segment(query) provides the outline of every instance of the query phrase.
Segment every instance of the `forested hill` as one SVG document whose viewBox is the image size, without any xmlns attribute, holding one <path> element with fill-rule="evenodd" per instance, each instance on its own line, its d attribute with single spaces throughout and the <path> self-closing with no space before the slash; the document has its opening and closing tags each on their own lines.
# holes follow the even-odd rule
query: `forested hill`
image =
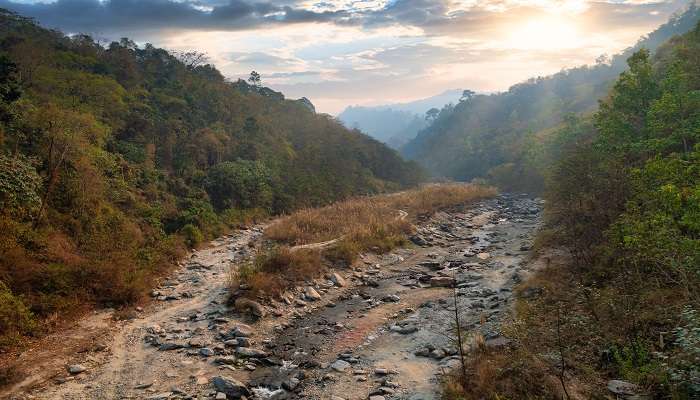
<svg viewBox="0 0 700 400">
<path fill-rule="evenodd" d="M 148 44 L 140 48 L 127 38 L 104 47 L 85 35 L 70 36 L 42 28 L 29 19 L 1 10 L 0 23 L 0 296 L 12 298 L 20 312 L 25 305 L 40 316 L 67 309 L 86 300 L 116 303 L 135 299 L 153 273 L 175 259 L 183 241 L 191 246 L 255 215 L 278 213 L 302 207 L 318 205 L 349 196 L 397 189 L 416 184 L 422 174 L 415 164 L 406 162 L 392 149 L 356 131 L 348 130 L 329 116 L 316 114 L 308 100 L 286 101 L 282 94 L 260 86 L 257 82 L 229 82 L 211 65 L 202 64 L 198 53 L 174 54 Z"/>
<path fill-rule="evenodd" d="M 599 99 L 604 98 L 618 74 L 625 69 L 627 58 L 640 48 L 654 50 L 662 43 L 674 36 L 692 30 L 700 16 L 700 9 L 693 3 L 682 13 L 677 15 L 629 49 L 608 60 L 602 59 L 595 65 L 568 69 L 551 76 L 534 78 L 511 87 L 507 92 L 491 95 L 477 95 L 465 98 L 453 107 L 445 107 L 433 123 L 402 149 L 404 155 L 419 162 L 435 175 L 467 180 L 479 177 L 487 178 L 505 188 L 510 189 L 539 191 L 543 188 L 542 165 L 545 160 L 543 142 L 549 134 L 548 130 L 561 124 L 568 114 L 592 112 L 596 109 Z"/>
</svg>

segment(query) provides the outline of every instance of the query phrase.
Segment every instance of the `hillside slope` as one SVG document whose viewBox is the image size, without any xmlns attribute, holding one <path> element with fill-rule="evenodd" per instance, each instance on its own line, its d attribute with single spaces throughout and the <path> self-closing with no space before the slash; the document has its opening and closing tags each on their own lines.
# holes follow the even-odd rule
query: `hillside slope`
<svg viewBox="0 0 700 400">
<path fill-rule="evenodd" d="M 351 106 L 346 108 L 338 117 L 346 126 L 359 129 L 376 139 L 385 143 L 395 148 L 399 148 L 414 138 L 420 130 L 424 129 L 428 124 L 425 117 L 426 112 L 432 108 L 442 108 L 449 103 L 456 103 L 462 94 L 462 90 L 450 90 L 435 96 L 410 102 L 370 107 L 364 106 Z"/>
<path fill-rule="evenodd" d="M 630 55 L 640 48 L 655 50 L 659 45 L 675 35 L 684 33 L 692 29 L 700 17 L 700 9 L 693 3 L 682 13 L 677 15 L 629 49 L 609 60 L 604 60 L 593 66 L 585 66 L 569 69 L 548 77 L 537 77 L 511 87 L 507 92 L 491 95 L 477 95 L 466 101 L 461 101 L 453 108 L 445 108 L 433 124 L 419 133 L 415 139 L 402 148 L 402 153 L 411 159 L 416 160 L 435 175 L 461 180 L 470 180 L 477 177 L 486 177 L 506 188 L 524 190 L 542 190 L 544 181 L 541 172 L 536 164 L 541 151 L 538 136 L 547 135 L 543 130 L 559 126 L 569 113 L 583 113 L 595 111 L 598 103 L 607 93 L 616 76 L 625 69 L 625 62 Z"/>
<path fill-rule="evenodd" d="M 79 311 L 85 304 L 97 303 L 114 305 L 135 300 L 148 288 L 151 278 L 174 261 L 183 248 L 193 246 L 251 218 L 326 203 L 349 196 L 393 190 L 413 185 L 420 179 L 420 170 L 378 141 L 348 129 L 327 116 L 315 114 L 307 102 L 285 100 L 283 94 L 241 81 L 229 83 L 213 66 L 201 63 L 198 54 L 172 54 L 148 44 L 141 48 L 126 38 L 103 47 L 85 35 L 69 36 L 39 27 L 31 20 L 0 9 L 0 297 L 0 336 L 9 339 L 36 332 L 38 317 Z"/>
</svg>

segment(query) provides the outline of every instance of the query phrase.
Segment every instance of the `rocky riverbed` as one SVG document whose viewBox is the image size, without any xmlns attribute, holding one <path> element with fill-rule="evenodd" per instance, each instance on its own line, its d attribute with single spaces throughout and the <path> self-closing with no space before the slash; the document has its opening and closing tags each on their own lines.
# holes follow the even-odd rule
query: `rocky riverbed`
<svg viewBox="0 0 700 400">
<path fill-rule="evenodd" d="M 540 222 L 541 201 L 514 195 L 504 195 L 457 210 L 439 213 L 419 226 L 410 246 L 384 255 L 367 254 L 352 268 L 345 268 L 295 290 L 279 301 L 238 303 L 238 310 L 227 305 L 228 271 L 252 256 L 263 227 L 246 230 L 213 242 L 210 248 L 194 253 L 171 278 L 153 291 L 154 302 L 130 320 L 118 323 L 109 334 L 96 337 L 88 350 L 66 358 L 64 371 L 55 373 L 46 383 L 26 393 L 18 386 L 9 398 L 64 399 L 221 399 L 243 398 L 274 399 L 296 398 L 319 399 L 432 399 L 438 396 L 440 376 L 458 365 L 456 347 L 449 334 L 454 324 L 455 297 L 463 326 L 472 334 L 482 334 L 489 345 L 503 342 L 499 332 L 500 321 L 511 303 L 513 289 L 535 265 L 527 260 L 533 236 Z"/>
</svg>

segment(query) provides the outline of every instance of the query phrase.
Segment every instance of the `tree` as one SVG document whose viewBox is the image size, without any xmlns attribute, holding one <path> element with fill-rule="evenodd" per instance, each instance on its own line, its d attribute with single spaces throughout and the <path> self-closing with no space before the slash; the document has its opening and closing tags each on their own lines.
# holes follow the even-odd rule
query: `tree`
<svg viewBox="0 0 700 400">
<path fill-rule="evenodd" d="M 187 68 L 192 69 L 205 65 L 209 62 L 209 58 L 207 54 L 203 52 L 193 51 L 182 51 L 180 52 L 175 52 L 174 54 L 179 61 L 184 64 Z"/>
<path fill-rule="evenodd" d="M 206 189 L 215 207 L 219 210 L 231 208 L 245 209 L 254 208 L 265 208 L 271 206 L 272 198 L 271 175 L 269 169 L 260 161 L 238 160 L 234 162 L 223 162 L 211 168 L 207 175 L 206 182 Z"/>
<path fill-rule="evenodd" d="M 470 101 L 476 94 L 474 91 L 470 90 L 466 89 L 468 90 L 464 90 L 460 99 L 459 98 L 459 102 L 463 102 Z"/>
<path fill-rule="evenodd" d="M 249 76 L 248 81 L 251 85 L 257 88 L 261 86 L 261 77 L 259 73 L 255 71 L 252 71 Z"/>
<path fill-rule="evenodd" d="M 436 108 L 430 108 L 426 113 L 425 120 L 430 122 L 434 122 L 436 120 L 440 113 L 440 110 Z"/>
</svg>

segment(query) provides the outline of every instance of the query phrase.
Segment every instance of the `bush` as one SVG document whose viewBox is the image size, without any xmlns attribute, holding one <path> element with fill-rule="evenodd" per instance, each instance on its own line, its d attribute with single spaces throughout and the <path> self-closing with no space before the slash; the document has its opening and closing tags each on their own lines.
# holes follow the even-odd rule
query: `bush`
<svg viewBox="0 0 700 400">
<path fill-rule="evenodd" d="M 7 286 L 0 280 L 0 348 L 15 341 L 21 335 L 26 335 L 32 333 L 36 328 L 36 322 L 33 314 L 25 305 L 21 299 L 13 294 Z"/>
<path fill-rule="evenodd" d="M 194 248 L 200 244 L 204 239 L 203 235 L 199 228 L 191 224 L 187 224 L 182 228 L 180 232 L 184 239 L 186 244 L 190 248 Z"/>
<path fill-rule="evenodd" d="M 278 247 L 262 253 L 257 256 L 253 263 L 239 269 L 237 282 L 231 284 L 245 283 L 249 287 L 251 296 L 266 295 L 279 295 L 285 290 L 301 282 L 318 277 L 323 272 L 321 255 L 319 251 L 314 249 L 301 249 L 293 251 L 286 247 Z"/>
</svg>

